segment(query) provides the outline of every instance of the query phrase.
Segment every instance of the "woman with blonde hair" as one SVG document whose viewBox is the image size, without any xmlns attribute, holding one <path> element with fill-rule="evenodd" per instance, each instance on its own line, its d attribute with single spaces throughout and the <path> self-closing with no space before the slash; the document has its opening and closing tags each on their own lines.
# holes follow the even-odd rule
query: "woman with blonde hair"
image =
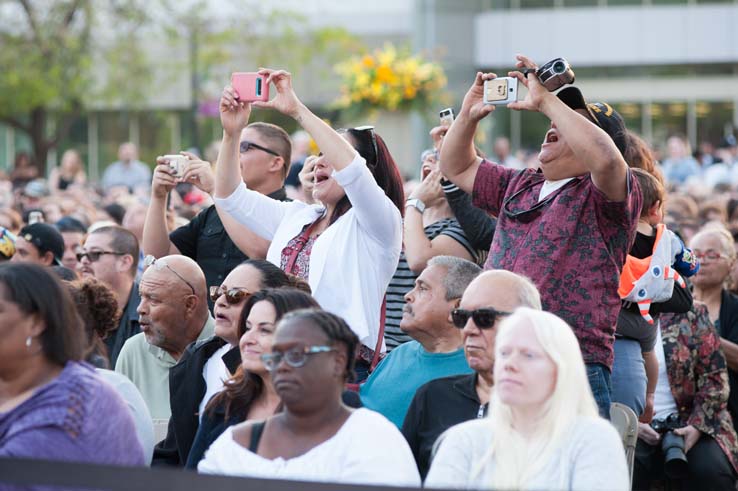
<svg viewBox="0 0 738 491">
<path fill-rule="evenodd" d="M 487 418 L 465 422 L 452 428 L 445 434 L 426 480 L 425 486 L 464 489 L 506 489 L 629 490 L 629 477 L 624 450 L 616 430 L 598 415 L 598 410 L 589 385 L 585 367 L 577 340 L 568 324 L 552 314 L 520 307 L 501 324 L 495 345 L 494 384 Z"/>
</svg>

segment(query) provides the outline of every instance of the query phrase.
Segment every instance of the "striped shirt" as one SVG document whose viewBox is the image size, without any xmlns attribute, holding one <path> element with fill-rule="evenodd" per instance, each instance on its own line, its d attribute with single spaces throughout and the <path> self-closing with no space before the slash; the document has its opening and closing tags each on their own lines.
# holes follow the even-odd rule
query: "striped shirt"
<svg viewBox="0 0 738 491">
<path fill-rule="evenodd" d="M 384 335 L 388 353 L 398 345 L 413 339 L 399 328 L 405 302 L 403 296 L 414 287 L 414 282 L 417 276 L 409 267 L 403 250 L 400 256 L 398 266 L 386 292 L 385 328 Z M 426 236 L 430 241 L 441 235 L 449 236 L 461 244 L 469 253 L 477 264 L 484 261 L 483 254 L 472 247 L 459 224 L 454 218 L 445 218 L 426 226 L 424 230 Z"/>
</svg>

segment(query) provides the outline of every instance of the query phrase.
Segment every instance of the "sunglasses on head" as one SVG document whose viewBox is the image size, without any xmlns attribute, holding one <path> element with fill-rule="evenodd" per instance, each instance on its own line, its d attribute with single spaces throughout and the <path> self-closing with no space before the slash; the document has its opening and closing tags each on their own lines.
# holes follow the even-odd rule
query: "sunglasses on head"
<svg viewBox="0 0 738 491">
<path fill-rule="evenodd" d="M 90 262 L 96 262 L 100 259 L 102 255 L 125 255 L 125 253 L 112 251 L 80 251 L 75 254 L 78 262 L 81 262 L 84 257 L 87 257 Z"/>
<path fill-rule="evenodd" d="M 234 287 L 227 289 L 222 286 L 211 286 L 209 289 L 210 300 L 215 303 L 224 294 L 226 300 L 229 305 L 234 305 L 239 303 L 253 293 L 244 288 Z"/>
<path fill-rule="evenodd" d="M 511 315 L 511 313 L 499 311 L 493 308 L 482 308 L 474 310 L 457 309 L 452 310 L 451 315 L 454 326 L 460 329 L 465 327 L 470 317 L 472 318 L 476 326 L 481 329 L 488 329 L 493 327 L 498 317 Z"/>
<path fill-rule="evenodd" d="M 343 131 L 353 133 L 359 133 L 368 132 L 370 136 L 372 145 L 373 153 L 373 157 L 372 162 L 367 163 L 372 167 L 376 167 L 378 159 L 378 148 L 375 130 L 374 131 L 374 126 L 366 125 L 368 126 L 360 126 L 358 127 L 340 130 L 339 131 Z"/>
<path fill-rule="evenodd" d="M 255 143 L 245 140 L 240 142 L 239 150 L 240 148 L 240 153 L 244 153 L 248 152 L 252 148 L 260 150 L 277 157 L 281 155 L 275 151 Z"/>
<path fill-rule="evenodd" d="M 192 291 L 192 295 L 196 295 L 195 289 L 193 285 L 167 263 L 166 259 L 158 259 L 151 255 L 147 255 L 144 259 L 144 268 L 147 269 L 150 267 L 154 267 L 155 270 L 160 271 L 166 268 L 168 270 L 175 275 L 189 287 Z"/>
</svg>

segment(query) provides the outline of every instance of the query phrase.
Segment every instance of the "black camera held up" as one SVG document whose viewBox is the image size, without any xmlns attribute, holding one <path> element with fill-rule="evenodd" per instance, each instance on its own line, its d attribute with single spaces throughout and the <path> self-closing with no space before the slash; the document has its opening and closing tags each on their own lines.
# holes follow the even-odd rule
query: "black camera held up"
<svg viewBox="0 0 738 491">
<path fill-rule="evenodd" d="M 677 413 L 673 413 L 663 419 L 655 419 L 651 422 L 651 426 L 655 431 L 663 436 L 661 440 L 661 448 L 664 455 L 664 471 L 667 477 L 671 479 L 683 479 L 687 477 L 688 473 L 687 459 L 685 453 L 685 446 L 684 437 L 676 434 L 674 430 L 683 427 L 680 421 Z"/>
<path fill-rule="evenodd" d="M 568 62 L 563 58 L 555 58 L 542 66 L 535 72 L 540 81 L 548 91 L 552 92 L 568 84 L 574 83 L 575 79 L 575 75 Z"/>
</svg>

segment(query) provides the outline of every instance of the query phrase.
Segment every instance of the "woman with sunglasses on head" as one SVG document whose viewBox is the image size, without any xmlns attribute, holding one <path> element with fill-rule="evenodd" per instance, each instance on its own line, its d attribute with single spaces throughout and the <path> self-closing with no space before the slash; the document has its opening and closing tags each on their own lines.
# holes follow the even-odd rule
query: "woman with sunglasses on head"
<svg viewBox="0 0 738 491">
<path fill-rule="evenodd" d="M 383 140 L 371 128 L 351 129 L 340 135 L 302 104 L 292 89 L 291 75 L 286 71 L 261 70 L 266 83 L 274 83 L 277 94 L 273 101 L 248 103 L 241 100 L 231 86 L 224 88 L 220 103 L 220 111 L 224 134 L 216 172 L 215 197 L 219 207 L 259 235 L 271 241 L 266 259 L 288 272 L 307 279 L 318 302 L 327 310 L 342 315 L 358 336 L 362 346 L 358 367 L 359 379 L 364 379 L 371 363 L 375 362 L 375 352 L 385 350 L 380 328 L 383 296 L 398 263 L 402 240 L 402 218 L 403 192 L 400 174 Z M 248 122 L 252 106 L 275 109 L 294 118 L 315 140 L 323 154 L 315 161 L 313 197 L 322 204 L 310 205 L 300 202 L 285 203 L 272 200 L 247 189 L 238 179 L 238 136 Z"/>
<path fill-rule="evenodd" d="M 411 452 L 399 431 L 381 415 L 366 409 L 351 410 L 342 401 L 343 386 L 353 375 L 358 337 L 341 318 L 330 313 L 316 310 L 302 310 L 288 314 L 281 320 L 274 334 L 271 352 L 261 357 L 270 374 L 273 388 L 282 401 L 283 411 L 262 421 L 244 423 L 227 429 L 210 448 L 198 466 L 200 472 L 206 473 L 295 480 L 376 485 L 418 486 L 420 481 Z"/>
<path fill-rule="evenodd" d="M 275 413 L 280 401 L 271 384 L 271 378 L 261 359 L 261 354 L 271 353 L 271 345 L 276 325 L 284 315 L 291 311 L 306 308 L 321 308 L 310 294 L 294 288 L 280 288 L 259 291 L 248 298 L 241 312 L 238 327 L 240 338 L 239 348 L 241 357 L 241 364 L 231 378 L 224 382 L 224 389 L 213 397 L 207 405 L 199 428 L 187 461 L 186 467 L 195 469 L 209 446 L 229 427 L 245 421 L 265 419 Z"/>
<path fill-rule="evenodd" d="M 153 465 L 172 466 L 183 466 L 186 462 L 205 407 L 209 400 L 223 388 L 223 384 L 236 370 L 240 363 L 239 340 L 239 318 L 248 298 L 255 292 L 267 288 L 295 287 L 303 281 L 286 274 L 280 269 L 267 261 L 250 259 L 235 267 L 219 287 L 211 287 L 210 296 L 214 303 L 215 335 L 207 340 L 190 344 L 177 364 L 171 368 L 169 374 L 171 417 L 166 438 L 155 447 Z"/>
<path fill-rule="evenodd" d="M 451 428 L 443 436 L 425 482 L 426 487 L 465 489 L 481 489 L 628 490 L 630 482 L 623 446 L 615 429 L 598 415 L 598 409 L 589 386 L 584 362 L 578 342 L 570 326 L 553 314 L 522 307 L 501 322 L 495 342 L 494 383 L 487 417 L 463 423 Z"/>
</svg>

